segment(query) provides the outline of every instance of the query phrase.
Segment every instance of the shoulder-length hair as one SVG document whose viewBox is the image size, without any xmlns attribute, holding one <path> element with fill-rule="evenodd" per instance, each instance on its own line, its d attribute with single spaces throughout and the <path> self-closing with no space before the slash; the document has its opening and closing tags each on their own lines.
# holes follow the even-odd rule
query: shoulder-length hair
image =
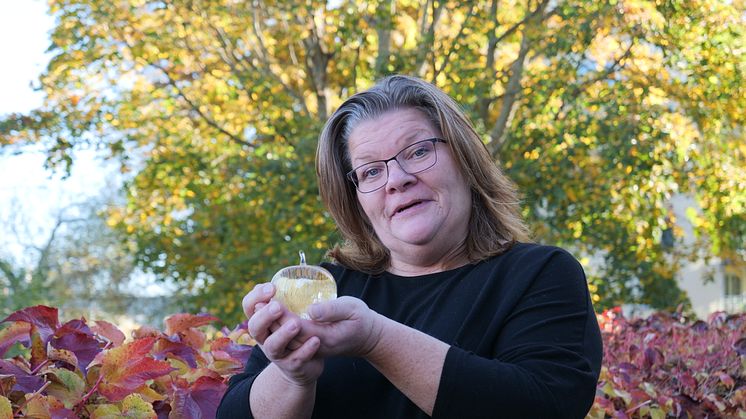
<svg viewBox="0 0 746 419">
<path fill-rule="evenodd" d="M 502 172 L 493 159 L 468 118 L 452 98 L 433 85 L 415 77 L 392 75 L 384 78 L 368 90 L 353 95 L 336 110 L 326 123 L 320 135 L 317 151 L 316 166 L 320 196 L 335 221 L 344 241 L 329 251 L 328 255 L 344 266 L 368 273 L 381 273 L 390 266 L 390 253 L 380 240 L 358 201 L 355 186 L 345 178 L 351 166 L 347 144 L 352 130 L 360 123 L 396 109 L 413 108 L 422 112 L 441 133 L 471 191 L 472 206 L 464 252 L 469 261 L 474 263 L 506 251 L 515 241 L 529 241 L 528 230 L 520 214 L 519 202 L 515 186 Z"/>
</svg>

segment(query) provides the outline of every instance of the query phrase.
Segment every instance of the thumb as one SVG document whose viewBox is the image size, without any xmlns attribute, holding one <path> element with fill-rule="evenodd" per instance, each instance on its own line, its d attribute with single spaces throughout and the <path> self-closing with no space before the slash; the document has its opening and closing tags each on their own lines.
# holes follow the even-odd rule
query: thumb
<svg viewBox="0 0 746 419">
<path fill-rule="evenodd" d="M 313 304 L 309 307 L 308 312 L 312 320 L 324 322 L 332 322 L 350 319 L 358 309 L 362 301 L 356 298 L 344 296 L 331 301 Z"/>
</svg>

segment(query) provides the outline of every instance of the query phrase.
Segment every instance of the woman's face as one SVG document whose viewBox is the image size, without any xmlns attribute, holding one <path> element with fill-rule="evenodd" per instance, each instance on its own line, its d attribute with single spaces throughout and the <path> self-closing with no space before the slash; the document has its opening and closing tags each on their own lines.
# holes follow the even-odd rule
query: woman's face
<svg viewBox="0 0 746 419">
<path fill-rule="evenodd" d="M 415 175 L 404 172 L 396 160 L 388 161 L 388 180 L 382 188 L 369 193 L 357 192 L 357 197 L 380 240 L 390 251 L 394 270 L 398 262 L 403 262 L 411 266 L 432 266 L 458 249 L 466 238 L 471 208 L 471 193 L 452 156 L 447 144 L 436 142 L 437 164 Z M 351 132 L 348 145 L 353 168 L 372 161 L 389 159 L 411 144 L 426 139 L 443 136 L 421 111 L 410 108 L 389 111 L 376 118 L 359 123 Z"/>
</svg>

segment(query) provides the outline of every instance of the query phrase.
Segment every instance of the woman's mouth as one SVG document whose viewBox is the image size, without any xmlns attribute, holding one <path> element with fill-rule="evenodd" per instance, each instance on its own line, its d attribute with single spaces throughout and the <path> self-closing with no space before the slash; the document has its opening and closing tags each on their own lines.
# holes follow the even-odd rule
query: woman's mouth
<svg viewBox="0 0 746 419">
<path fill-rule="evenodd" d="M 415 201 L 399 208 L 395 211 L 394 216 L 397 216 L 407 212 L 422 205 L 425 201 Z"/>
</svg>

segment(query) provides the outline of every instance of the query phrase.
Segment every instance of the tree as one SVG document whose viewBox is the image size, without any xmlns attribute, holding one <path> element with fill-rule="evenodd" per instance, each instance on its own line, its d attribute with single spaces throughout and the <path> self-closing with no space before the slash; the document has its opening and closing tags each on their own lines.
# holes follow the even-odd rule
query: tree
<svg viewBox="0 0 746 419">
<path fill-rule="evenodd" d="M 525 212 L 539 240 L 574 248 L 579 255 L 603 258 L 604 266 L 590 278 L 593 299 L 602 307 L 633 301 L 669 308 L 685 300 L 673 281 L 678 259 L 698 250 L 661 246 L 663 230 L 680 236 L 666 207 L 674 193 L 693 194 L 703 209 L 696 223 L 711 252 L 744 249 L 746 169 L 742 111 L 744 58 L 739 46 L 744 34 L 744 1 L 699 0 L 694 2 L 629 0 L 602 2 L 533 0 L 468 2 L 421 0 L 380 1 L 234 2 L 199 0 L 180 2 L 61 0 L 50 3 L 59 23 L 52 36 L 54 57 L 40 81 L 48 99 L 43 107 L 26 115 L 11 115 L 0 122 L 0 143 L 48 142 L 50 163 L 72 164 L 68 151 L 86 142 L 109 148 L 132 175 L 126 186 L 127 204 L 111 212 L 109 220 L 136 243 L 136 260 L 162 278 L 173 278 L 198 291 L 194 303 L 232 321 L 241 318 L 239 300 L 255 281 L 267 281 L 278 268 L 294 262 L 298 250 L 304 249 L 313 263 L 339 238 L 318 200 L 312 162 L 317 134 L 330 111 L 349 95 L 372 84 L 380 76 L 394 72 L 416 74 L 440 86 L 461 103 L 483 133 L 489 149 L 523 191 Z"/>
<path fill-rule="evenodd" d="M 98 200 L 68 206 L 58 211 L 42 244 L 35 244 L 26 242 L 32 235 L 27 231 L 15 228 L 15 241 L 25 249 L 22 256 L 2 255 L 0 264 L 0 319 L 23 307 L 41 304 L 59 307 L 69 317 L 80 317 L 128 315 L 141 322 L 160 325 L 165 314 L 156 308 L 173 308 L 171 300 L 140 294 L 131 285 L 138 275 L 133 257 L 119 231 L 107 227 L 104 211 L 107 205 Z M 17 226 L 28 226 L 19 210 L 7 223 Z"/>
</svg>

